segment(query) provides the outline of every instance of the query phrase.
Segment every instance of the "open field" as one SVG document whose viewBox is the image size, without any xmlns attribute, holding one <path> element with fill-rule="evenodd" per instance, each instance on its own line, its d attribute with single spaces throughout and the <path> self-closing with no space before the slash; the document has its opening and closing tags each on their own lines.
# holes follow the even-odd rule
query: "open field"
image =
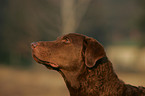
<svg viewBox="0 0 145 96">
<path fill-rule="evenodd" d="M 1 66 L 0 69 L 0 96 L 69 96 L 69 94 L 64 82 L 63 79 L 60 74 L 54 71 L 47 70 L 44 66 L 42 66 L 38 65 L 39 68 L 26 70 L 22 69 L 16 69 L 4 67 Z M 140 85 L 145 86 L 145 75 L 142 73 L 118 73 L 119 78 L 127 83 L 135 85 Z"/>
</svg>

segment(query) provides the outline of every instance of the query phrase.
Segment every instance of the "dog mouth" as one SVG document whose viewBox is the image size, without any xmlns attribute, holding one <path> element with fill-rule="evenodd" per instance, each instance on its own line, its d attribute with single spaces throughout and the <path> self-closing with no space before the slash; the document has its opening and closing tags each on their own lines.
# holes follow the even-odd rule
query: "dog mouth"
<svg viewBox="0 0 145 96">
<path fill-rule="evenodd" d="M 46 61 L 44 61 L 40 59 L 33 54 L 33 57 L 35 61 L 46 66 L 47 68 L 52 69 L 56 69 L 56 71 L 59 67 L 57 64 Z"/>
</svg>

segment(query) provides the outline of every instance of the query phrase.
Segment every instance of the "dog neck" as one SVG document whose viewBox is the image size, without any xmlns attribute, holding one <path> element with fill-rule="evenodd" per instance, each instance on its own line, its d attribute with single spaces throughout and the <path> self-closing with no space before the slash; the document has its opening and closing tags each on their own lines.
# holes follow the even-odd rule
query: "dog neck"
<svg viewBox="0 0 145 96">
<path fill-rule="evenodd" d="M 104 96 L 101 94 L 106 93 L 107 93 L 106 96 L 114 93 L 109 93 L 109 92 L 113 92 L 109 90 L 117 90 L 119 89 L 124 86 L 124 83 L 120 81 L 114 71 L 113 72 L 112 64 L 106 57 L 102 58 L 101 58 L 97 63 L 96 61 L 96 66 L 95 66 L 92 68 L 91 69 L 85 66 L 80 66 L 82 67 L 80 71 L 79 72 L 80 75 L 76 74 L 71 74 L 64 73 L 61 72 L 62 75 L 65 81 L 67 86 L 70 93 L 70 96 Z M 68 78 L 70 78 L 70 74 L 71 75 L 71 79 Z M 114 88 L 118 88 L 118 89 L 114 89 Z M 107 92 L 103 92 L 106 91 L 108 91 Z M 113 91 L 116 92 L 118 91 Z M 119 94 L 121 94 L 120 92 Z"/>
<path fill-rule="evenodd" d="M 87 96 L 113 96 L 110 94 L 115 94 L 113 93 L 109 93 L 112 92 L 119 92 L 117 91 L 121 89 L 120 88 L 124 86 L 124 83 L 118 79 L 118 78 L 113 69 L 112 64 L 107 58 L 103 58 L 101 59 L 100 59 L 94 67 L 90 69 L 86 67 L 86 71 L 87 70 L 83 75 L 83 76 L 81 76 L 79 80 L 80 80 L 80 86 L 81 84 L 80 90 L 84 93 L 85 92 L 86 92 L 83 96 L 85 96 L 87 93 Z M 86 77 L 83 77 L 84 75 Z M 81 92 L 80 94 L 83 94 Z M 108 94 L 103 94 L 106 93 Z M 120 93 L 119 94 L 123 94 L 121 93 Z M 115 95 L 116 96 L 117 96 L 117 94 Z M 82 96 L 80 95 L 78 96 Z M 113 90 L 115 91 L 112 91 Z"/>
</svg>

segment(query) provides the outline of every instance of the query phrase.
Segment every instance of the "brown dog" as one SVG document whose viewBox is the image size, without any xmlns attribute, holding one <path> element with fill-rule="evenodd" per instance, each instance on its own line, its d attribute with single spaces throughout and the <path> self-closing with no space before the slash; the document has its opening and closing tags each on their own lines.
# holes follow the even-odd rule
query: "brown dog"
<svg viewBox="0 0 145 96">
<path fill-rule="evenodd" d="M 114 73 L 111 62 L 107 59 L 104 49 L 101 44 L 94 39 L 83 35 L 77 34 L 71 33 L 73 34 L 69 34 L 57 39 L 56 41 L 42 41 L 34 43 L 32 43 L 32 51 L 35 62 L 36 61 L 39 63 L 43 64 L 49 69 L 53 69 L 58 71 L 63 76 L 64 80 L 65 81 L 70 93 L 70 96 L 145 96 L 145 88 L 141 87 L 137 87 L 129 85 L 127 85 L 123 82 L 119 80 L 116 74 Z"/>
</svg>

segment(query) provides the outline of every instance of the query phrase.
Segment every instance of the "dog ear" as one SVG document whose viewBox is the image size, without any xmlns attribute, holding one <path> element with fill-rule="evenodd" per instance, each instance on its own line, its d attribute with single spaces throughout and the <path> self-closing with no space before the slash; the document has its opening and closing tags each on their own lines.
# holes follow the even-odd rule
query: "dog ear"
<svg viewBox="0 0 145 96">
<path fill-rule="evenodd" d="M 85 63 L 87 67 L 92 68 L 94 65 L 95 67 L 96 62 L 100 59 L 106 56 L 106 54 L 102 45 L 96 40 L 92 38 L 87 37 L 85 40 L 85 44 L 86 42 L 85 47 L 86 45 L 85 54 Z"/>
</svg>

